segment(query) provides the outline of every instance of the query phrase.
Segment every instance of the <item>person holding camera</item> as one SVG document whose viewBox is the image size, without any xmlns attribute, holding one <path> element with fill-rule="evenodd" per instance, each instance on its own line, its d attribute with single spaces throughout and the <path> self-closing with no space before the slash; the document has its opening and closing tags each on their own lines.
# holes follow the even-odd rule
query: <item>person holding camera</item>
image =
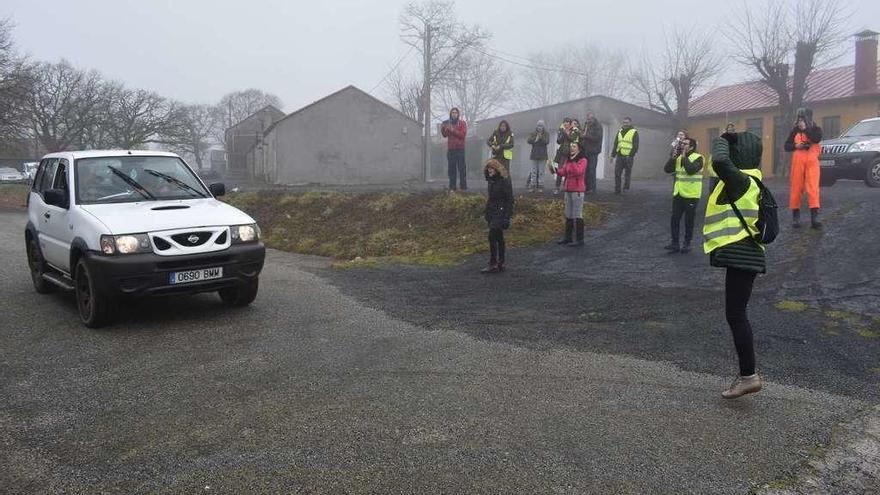
<svg viewBox="0 0 880 495">
<path fill-rule="evenodd" d="M 444 121 L 441 125 L 441 135 L 448 140 L 448 149 L 447 153 L 449 186 L 450 191 L 456 191 L 456 177 L 458 177 L 461 191 L 467 190 L 467 174 L 465 158 L 465 140 L 467 133 L 467 123 L 461 118 L 459 109 L 454 107 L 450 110 L 449 119 Z"/>
<path fill-rule="evenodd" d="M 723 187 L 719 186 L 709 195 L 703 229 L 704 250 L 709 256 L 711 266 L 726 269 L 724 290 L 725 315 L 732 334 L 739 365 L 739 374 L 728 389 L 721 394 L 724 399 L 732 399 L 760 391 L 762 387 L 762 379 L 756 370 L 756 361 L 752 327 L 748 318 L 747 309 L 757 275 L 766 272 L 766 261 L 765 246 L 756 241 L 753 236 L 759 232 L 758 223 L 762 190 L 758 181 L 762 178 L 760 162 L 763 152 L 761 138 L 749 132 L 736 133 L 736 139 L 727 138 L 715 138 L 712 147 L 712 160 Z M 736 211 L 744 216 L 741 221 Z"/>
<path fill-rule="evenodd" d="M 628 116 L 623 118 L 622 126 L 615 137 L 611 158 L 615 160 L 615 194 L 622 194 L 621 185 L 623 190 L 630 190 L 631 177 L 634 160 L 639 148 L 639 136 L 637 131 L 632 125 L 632 119 Z M 622 177 L 625 173 L 625 180 L 622 185 Z"/>
<path fill-rule="evenodd" d="M 558 175 L 565 178 L 564 208 L 565 224 L 565 236 L 557 243 L 571 247 L 584 246 L 584 225 L 583 214 L 584 196 L 586 188 L 585 177 L 587 166 L 587 161 L 582 152 L 580 144 L 576 142 L 571 142 L 568 156 L 563 166 L 557 171 Z M 572 238 L 573 230 L 576 235 L 575 241 Z"/>
<path fill-rule="evenodd" d="M 704 164 L 703 156 L 696 152 L 696 140 L 684 136 L 676 146 L 675 155 L 668 160 L 664 168 L 666 173 L 675 175 L 671 223 L 671 243 L 664 248 L 671 253 L 690 253 L 696 210 L 702 194 L 703 178 L 702 171 Z M 683 245 L 679 244 L 681 216 L 685 216 L 685 236 Z"/>
<path fill-rule="evenodd" d="M 683 129 L 677 132 L 675 137 L 670 144 L 671 149 L 670 153 L 670 157 L 674 158 L 682 154 L 682 143 L 687 137 L 687 132 Z"/>
<path fill-rule="evenodd" d="M 573 130 L 575 127 L 573 119 L 565 117 L 557 132 L 557 149 L 554 162 L 556 164 L 552 171 L 556 176 L 556 181 L 554 194 L 559 194 L 563 178 L 557 172 L 559 168 L 566 162 L 570 148 L 570 143 L 579 141 L 579 134 L 574 133 Z"/>
<path fill-rule="evenodd" d="M 597 173 L 598 157 L 602 150 L 603 132 L 602 126 L 596 118 L 593 112 L 588 111 L 586 115 L 585 125 L 581 139 L 584 154 L 587 161 L 587 177 L 586 175 L 587 188 L 586 192 L 596 193 L 597 187 Z"/>
<path fill-rule="evenodd" d="M 822 129 L 812 121 L 812 109 L 800 109 L 796 123 L 784 145 L 785 150 L 792 153 L 790 177 L 790 202 L 789 206 L 792 212 L 793 228 L 800 228 L 800 210 L 803 194 L 806 193 L 811 214 L 811 229 L 821 229 L 822 225 L 818 219 L 820 204 L 819 188 L 820 176 L 819 156 L 821 152 Z"/>
<path fill-rule="evenodd" d="M 514 145 L 513 134 L 506 120 L 502 120 L 496 129 L 487 141 L 487 144 L 491 150 L 492 158 L 499 160 L 509 172 L 510 168 L 510 163 L 513 157 L 513 151 Z"/>
<path fill-rule="evenodd" d="M 545 122 L 542 120 L 538 120 L 536 128 L 530 135 L 526 142 L 531 146 L 530 159 L 532 166 L 527 181 L 526 188 L 533 192 L 543 190 L 540 180 L 543 168 L 548 159 L 548 152 L 549 136 L 545 128 Z"/>
</svg>

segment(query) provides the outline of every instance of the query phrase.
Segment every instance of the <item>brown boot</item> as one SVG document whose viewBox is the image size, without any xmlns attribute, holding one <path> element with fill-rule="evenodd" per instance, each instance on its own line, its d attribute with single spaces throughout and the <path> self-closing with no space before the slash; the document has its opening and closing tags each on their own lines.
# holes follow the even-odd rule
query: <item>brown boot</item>
<svg viewBox="0 0 880 495">
<path fill-rule="evenodd" d="M 722 397 L 726 399 L 734 399 L 750 393 L 756 393 L 762 389 L 762 379 L 757 373 L 749 376 L 738 376 L 727 390 L 722 393 Z"/>
</svg>

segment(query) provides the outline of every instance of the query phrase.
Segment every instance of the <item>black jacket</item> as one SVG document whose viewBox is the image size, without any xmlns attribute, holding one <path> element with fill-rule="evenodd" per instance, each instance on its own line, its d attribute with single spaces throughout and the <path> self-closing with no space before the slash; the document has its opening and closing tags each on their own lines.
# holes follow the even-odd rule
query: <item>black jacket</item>
<svg viewBox="0 0 880 495">
<path fill-rule="evenodd" d="M 489 176 L 487 172 L 486 177 L 488 188 L 488 193 L 487 202 L 485 210 L 485 219 L 491 228 L 498 228 L 505 229 L 509 227 L 509 223 L 513 214 L 514 200 L 511 179 L 497 175 Z"/>
<path fill-rule="evenodd" d="M 527 141 L 531 146 L 530 160 L 546 160 L 548 157 L 548 153 L 549 135 L 546 128 L 539 138 L 537 131 L 531 133 Z"/>
<path fill-rule="evenodd" d="M 822 128 L 816 125 L 808 126 L 804 132 L 811 143 L 819 143 L 822 139 Z M 784 149 L 789 152 L 795 151 L 795 144 L 794 140 L 796 135 L 801 132 L 796 126 L 794 127 L 784 144 Z"/>
<path fill-rule="evenodd" d="M 629 157 L 634 158 L 638 152 L 639 146 L 639 135 L 637 129 L 633 136 L 633 146 Z M 611 154 L 612 157 L 617 157 L 618 139 L 620 132 L 617 133 L 615 133 L 615 137 Z M 629 128 L 632 129 L 632 127 Z M 620 129 L 623 130 L 623 128 Z"/>
<path fill-rule="evenodd" d="M 584 134 L 582 134 L 583 150 L 585 154 L 598 154 L 602 152 L 603 130 L 602 125 L 597 121 L 591 124 L 587 124 Z"/>
</svg>

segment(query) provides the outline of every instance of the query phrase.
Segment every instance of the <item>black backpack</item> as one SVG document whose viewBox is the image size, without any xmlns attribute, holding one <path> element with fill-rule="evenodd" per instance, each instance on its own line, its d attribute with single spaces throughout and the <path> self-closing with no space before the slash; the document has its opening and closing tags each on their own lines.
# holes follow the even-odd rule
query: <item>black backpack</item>
<svg viewBox="0 0 880 495">
<path fill-rule="evenodd" d="M 758 219 L 756 225 L 759 233 L 749 236 L 755 243 L 766 245 L 772 243 L 777 237 L 779 233 L 779 224 L 777 211 L 778 205 L 770 190 L 759 179 L 752 177 L 759 187 L 760 191 L 759 198 L 759 206 Z M 747 223 L 733 201 L 730 204 L 746 231 L 750 232 L 748 228 Z"/>
</svg>

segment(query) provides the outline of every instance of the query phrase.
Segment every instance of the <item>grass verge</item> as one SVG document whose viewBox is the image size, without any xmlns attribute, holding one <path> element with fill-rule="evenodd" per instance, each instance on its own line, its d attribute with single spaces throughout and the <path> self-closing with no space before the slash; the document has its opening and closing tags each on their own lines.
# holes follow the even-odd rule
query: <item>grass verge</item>
<svg viewBox="0 0 880 495">
<path fill-rule="evenodd" d="M 29 186 L 25 184 L 0 184 L 0 207 L 5 208 L 24 208 L 26 204 L 26 200 L 29 189 Z"/>
<path fill-rule="evenodd" d="M 299 253 L 331 257 L 338 261 L 337 266 L 372 266 L 389 263 L 420 264 L 438 266 L 457 264 L 468 255 L 487 251 L 487 227 L 483 217 L 485 195 L 459 194 L 452 195 L 436 192 L 410 193 L 350 193 L 313 191 L 302 193 L 253 192 L 228 195 L 225 200 L 252 215 L 260 223 L 266 244 L 272 248 Z M 507 236 L 508 246 L 517 247 L 543 244 L 559 236 L 563 221 L 561 200 L 519 196 L 516 201 L 515 213 Z M 589 202 L 585 207 L 585 221 L 588 228 L 598 225 L 603 220 L 604 208 Z"/>
</svg>

